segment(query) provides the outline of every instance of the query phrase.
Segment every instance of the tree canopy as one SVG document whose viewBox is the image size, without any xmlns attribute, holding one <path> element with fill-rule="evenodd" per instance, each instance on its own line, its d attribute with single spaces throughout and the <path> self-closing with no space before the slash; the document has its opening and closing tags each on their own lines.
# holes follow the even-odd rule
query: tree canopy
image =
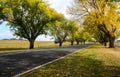
<svg viewBox="0 0 120 77">
<path fill-rule="evenodd" d="M 30 49 L 34 48 L 34 42 L 37 37 L 41 34 L 45 34 L 46 32 L 47 25 L 49 22 L 53 22 L 55 20 L 60 19 L 56 17 L 60 14 L 56 12 L 56 11 L 49 7 L 49 5 L 43 0 L 3 0 L 4 5 L 4 9 L 2 10 L 2 14 L 3 13 L 5 17 L 4 17 L 6 21 L 10 24 L 11 30 L 14 31 L 14 35 L 18 36 L 22 38 L 24 38 L 28 40 L 29 40 L 30 44 Z"/>
<path fill-rule="evenodd" d="M 70 24 L 68 20 L 63 17 L 64 18 L 60 21 L 55 21 L 54 23 L 50 24 L 50 31 L 52 36 L 54 36 L 55 42 L 60 44 L 58 45 L 61 46 L 62 46 L 62 43 L 66 41 L 67 35 L 68 37 L 70 31 L 69 27 L 70 29 Z"/>
<path fill-rule="evenodd" d="M 69 20 L 68 25 L 69 23 L 69 27 L 67 28 L 69 28 L 69 32 L 68 39 L 71 43 L 72 46 L 75 40 L 75 35 L 79 29 L 79 27 L 76 23 L 71 20 Z"/>
<path fill-rule="evenodd" d="M 112 47 L 114 47 L 114 42 L 116 37 L 117 37 L 120 27 L 120 18 L 119 14 L 117 10 L 118 10 L 118 6 L 116 2 L 115 1 L 107 0 L 75 0 L 74 3 L 74 5 L 75 7 L 70 8 L 70 13 L 76 17 L 78 19 L 82 18 L 84 19 L 84 23 L 83 25 L 88 27 L 85 27 L 88 31 L 89 32 L 92 34 L 96 33 L 99 34 L 98 30 L 99 32 L 100 30 L 100 35 L 101 33 L 103 34 L 104 32 L 104 36 L 107 37 L 108 37 L 109 45 L 110 49 Z M 99 36 L 98 34 L 97 36 Z"/>
</svg>

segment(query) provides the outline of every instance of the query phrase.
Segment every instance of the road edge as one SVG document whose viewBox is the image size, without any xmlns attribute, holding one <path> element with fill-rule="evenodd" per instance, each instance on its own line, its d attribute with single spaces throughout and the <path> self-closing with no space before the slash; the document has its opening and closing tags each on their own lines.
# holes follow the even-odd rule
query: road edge
<svg viewBox="0 0 120 77">
<path fill-rule="evenodd" d="M 82 48 L 82 49 L 80 49 L 73 52 L 73 53 L 68 54 L 57 59 L 53 60 L 46 63 L 35 67 L 29 70 L 23 72 L 22 73 L 17 74 L 11 77 L 20 77 L 22 75 L 26 73 L 30 72 L 36 69 L 40 68 L 49 64 L 50 64 L 59 60 L 62 59 L 74 53 L 79 52 L 87 47 Z M 88 47 L 88 46 L 87 46 Z"/>
</svg>

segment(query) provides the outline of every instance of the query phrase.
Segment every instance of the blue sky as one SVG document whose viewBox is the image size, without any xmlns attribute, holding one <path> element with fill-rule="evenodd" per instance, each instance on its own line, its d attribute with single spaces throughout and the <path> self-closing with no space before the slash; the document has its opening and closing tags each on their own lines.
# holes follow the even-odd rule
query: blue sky
<svg viewBox="0 0 120 77">
<path fill-rule="evenodd" d="M 68 16 L 66 12 L 68 6 L 70 6 L 73 0 L 49 0 L 49 3 L 52 5 L 50 7 L 54 8 L 55 10 L 61 13 L 63 13 L 67 18 Z M 6 25 L 6 22 L 5 22 L 1 24 L 0 25 L 0 39 L 4 39 L 15 38 L 15 36 L 13 36 L 13 34 L 10 30 L 9 26 Z M 51 37 L 50 36 L 46 36 L 46 37 L 43 35 L 42 35 L 38 37 L 37 40 L 42 41 L 52 40 L 51 39 Z"/>
</svg>

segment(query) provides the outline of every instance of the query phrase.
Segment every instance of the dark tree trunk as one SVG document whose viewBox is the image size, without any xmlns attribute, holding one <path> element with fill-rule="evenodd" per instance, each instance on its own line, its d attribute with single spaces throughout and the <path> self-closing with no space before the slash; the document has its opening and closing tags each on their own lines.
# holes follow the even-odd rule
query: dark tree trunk
<svg viewBox="0 0 120 77">
<path fill-rule="evenodd" d="M 73 45 L 74 41 L 71 41 L 71 45 Z"/>
<path fill-rule="evenodd" d="M 30 44 L 29 49 L 33 49 L 34 47 L 34 41 L 36 41 L 32 39 L 30 40 L 29 41 Z"/>
<path fill-rule="evenodd" d="M 114 43 L 115 39 L 115 37 L 109 37 L 109 48 L 114 48 L 115 47 Z"/>
<path fill-rule="evenodd" d="M 62 42 L 59 42 L 59 46 L 61 47 L 62 46 Z"/>
<path fill-rule="evenodd" d="M 104 42 L 98 42 L 102 45 L 104 45 Z"/>
<path fill-rule="evenodd" d="M 85 41 L 84 39 L 84 43 L 85 45 Z"/>
<path fill-rule="evenodd" d="M 79 45 L 79 41 L 77 41 L 77 45 Z"/>
<path fill-rule="evenodd" d="M 82 45 L 82 42 L 81 43 Z"/>
<path fill-rule="evenodd" d="M 107 46 L 107 42 L 104 42 L 104 46 Z"/>
</svg>

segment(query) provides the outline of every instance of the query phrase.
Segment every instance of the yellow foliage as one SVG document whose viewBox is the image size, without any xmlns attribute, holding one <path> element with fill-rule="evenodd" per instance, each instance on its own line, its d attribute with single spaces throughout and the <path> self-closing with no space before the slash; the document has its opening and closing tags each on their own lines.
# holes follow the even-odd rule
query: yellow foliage
<svg viewBox="0 0 120 77">
<path fill-rule="evenodd" d="M 12 8 L 4 8 L 2 12 L 7 16 L 9 17 L 8 20 L 14 19 L 13 12 L 11 9 Z"/>
<path fill-rule="evenodd" d="M 88 20 L 87 25 L 89 25 L 89 26 L 93 26 L 91 27 L 92 28 L 92 30 L 96 28 L 92 28 L 92 27 L 95 27 L 95 26 L 102 26 L 106 28 L 106 31 L 108 31 L 110 34 L 112 34 L 112 35 L 116 35 L 117 32 L 118 32 L 118 30 L 120 29 L 120 21 L 117 20 L 120 18 L 119 14 L 117 13 L 117 8 L 118 7 L 117 4 L 115 2 L 108 2 L 107 4 L 104 0 L 99 0 L 97 3 L 99 4 L 97 6 L 98 8 L 97 9 L 95 8 L 91 10 L 91 12 L 89 14 L 84 17 L 86 19 Z M 93 24 L 93 23 L 95 23 Z M 104 24 L 104 26 L 103 25 Z M 90 27 L 89 28 L 90 28 Z"/>
</svg>

